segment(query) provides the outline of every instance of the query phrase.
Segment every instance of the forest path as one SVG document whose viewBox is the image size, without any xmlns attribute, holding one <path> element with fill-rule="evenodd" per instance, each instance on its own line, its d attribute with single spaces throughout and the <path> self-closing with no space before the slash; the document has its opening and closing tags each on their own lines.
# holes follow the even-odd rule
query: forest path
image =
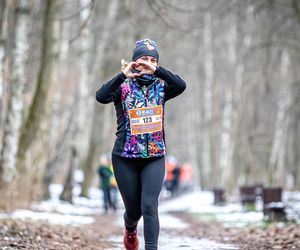
<svg viewBox="0 0 300 250">
<path fill-rule="evenodd" d="M 123 250 L 122 240 L 123 236 L 122 215 L 119 211 L 117 214 L 99 215 L 94 217 L 96 221 L 91 224 L 76 226 L 71 226 L 53 225 L 39 221 L 17 220 L 4 219 L 0 220 L 0 249 L 5 250 L 22 249 L 65 250 L 69 249 L 76 250 Z M 180 249 L 187 250 L 222 250 L 239 249 L 230 244 L 221 244 L 212 239 L 208 239 L 193 235 L 192 231 L 203 234 L 207 233 L 207 229 L 205 225 L 200 228 L 195 224 L 191 220 L 184 222 L 176 216 L 167 214 L 161 214 L 161 224 L 168 223 L 166 226 L 162 225 L 161 228 L 159 242 L 159 250 L 166 250 Z M 138 231 L 140 242 L 140 250 L 144 250 L 143 227 L 142 223 L 139 224 Z M 181 213 L 180 216 L 187 216 Z M 195 230 L 195 226 L 197 226 L 197 230 Z M 212 231 L 209 235 L 213 235 Z"/>
<path fill-rule="evenodd" d="M 300 249 L 300 225 L 291 223 L 268 224 L 261 226 L 251 224 L 241 227 L 224 225 L 216 220 L 212 221 L 203 220 L 208 212 L 219 215 L 226 215 L 233 223 L 236 217 L 245 219 L 246 217 L 260 219 L 259 213 L 229 213 L 229 208 L 233 209 L 234 205 L 217 207 L 210 204 L 209 193 L 197 192 L 159 203 L 159 211 L 160 225 L 159 250 L 223 250 L 240 249 L 245 250 Z M 72 206 L 54 201 L 36 206 L 32 206 L 32 210 L 19 210 L 9 214 L 0 214 L 0 250 L 7 250 L 18 249 L 43 250 L 119 250 L 123 249 L 122 240 L 124 231 L 123 224 L 123 218 L 124 208 L 120 207 L 116 213 L 103 214 L 99 200 L 90 199 L 85 206 L 77 204 Z M 143 227 L 143 220 L 141 219 L 138 226 L 138 233 L 141 244 L 140 250 L 144 250 Z"/>
<path fill-rule="evenodd" d="M 201 237 L 191 234 L 191 229 L 195 228 L 197 223 L 193 223 L 193 219 L 188 215 L 184 213 L 180 212 L 181 213 L 160 213 L 160 223 L 161 227 L 159 241 L 159 250 L 171 250 L 175 249 L 190 250 L 222 250 L 239 249 L 231 244 L 226 244 L 218 242 L 214 240 Z M 118 230 L 114 231 L 117 232 L 106 239 L 110 242 L 117 246 L 112 250 L 120 250 L 124 249 L 122 245 L 123 233 L 123 223 L 122 214 L 118 214 L 114 220 L 112 224 Z M 140 250 L 144 250 L 143 225 L 142 218 L 138 227 L 138 233 L 140 241 Z M 203 235 L 207 229 L 204 223 L 202 227 L 197 228 L 198 234 L 201 230 Z M 209 234 L 213 235 L 213 231 Z M 212 229 L 216 231 L 216 228 Z"/>
</svg>

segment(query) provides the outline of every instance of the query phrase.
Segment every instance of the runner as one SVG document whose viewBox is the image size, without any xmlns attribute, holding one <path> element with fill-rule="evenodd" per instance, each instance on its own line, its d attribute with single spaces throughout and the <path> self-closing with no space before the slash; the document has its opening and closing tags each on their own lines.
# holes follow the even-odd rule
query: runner
<svg viewBox="0 0 300 250">
<path fill-rule="evenodd" d="M 125 223 L 125 231 L 123 243 L 126 250 L 137 250 L 139 246 L 139 241 L 137 235 L 137 224 L 143 214 L 144 228 L 145 250 L 156 250 L 159 233 L 158 202 L 159 194 L 161 190 L 165 172 L 165 166 L 164 113 L 164 105 L 166 101 L 179 95 L 185 90 L 186 86 L 185 82 L 177 75 L 175 75 L 163 67 L 158 65 L 159 55 L 156 43 L 149 39 L 144 39 L 136 42 L 136 46 L 133 52 L 132 61 L 123 67 L 123 71 L 101 87 L 96 94 L 97 101 L 104 104 L 114 102 L 116 111 L 118 128 L 116 141 L 112 153 L 112 161 L 116 179 L 125 207 L 124 219 Z"/>
<path fill-rule="evenodd" d="M 113 206 L 111 194 L 111 186 L 110 181 L 113 176 L 113 174 L 112 170 L 111 170 L 107 159 L 105 156 L 101 156 L 99 162 L 100 164 L 98 168 L 98 173 L 100 181 L 100 185 L 103 193 L 103 199 L 104 213 L 107 214 L 110 208 L 114 208 Z"/>
</svg>

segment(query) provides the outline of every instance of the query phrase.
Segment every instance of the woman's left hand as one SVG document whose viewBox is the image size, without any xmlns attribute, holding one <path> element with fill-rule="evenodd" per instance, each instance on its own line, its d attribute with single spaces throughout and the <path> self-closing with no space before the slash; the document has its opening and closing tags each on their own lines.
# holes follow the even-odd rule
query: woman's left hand
<svg viewBox="0 0 300 250">
<path fill-rule="evenodd" d="M 145 62 L 138 62 L 138 65 L 143 67 L 142 68 L 140 71 L 142 71 L 138 74 L 140 75 L 147 74 L 153 74 L 156 70 L 156 66 L 152 65 L 151 63 Z"/>
</svg>

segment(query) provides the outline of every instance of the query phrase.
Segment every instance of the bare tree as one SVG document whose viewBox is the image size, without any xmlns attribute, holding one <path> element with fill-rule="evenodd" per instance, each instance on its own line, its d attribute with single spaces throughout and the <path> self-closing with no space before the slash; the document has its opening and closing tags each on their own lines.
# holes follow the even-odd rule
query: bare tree
<svg viewBox="0 0 300 250">
<path fill-rule="evenodd" d="M 0 125 L 2 125 L 3 121 L 3 112 L 2 107 L 3 103 L 4 81 L 4 66 L 3 68 L 4 62 L 5 51 L 4 44 L 4 25 L 6 5 L 6 1 L 1 1 L 0 6 Z M 3 131 L 0 131 L 0 141 L 1 139 L 1 132 Z M 1 151 L 1 146 L 0 149 Z"/>
<path fill-rule="evenodd" d="M 279 99 L 277 111 L 276 121 L 272 147 L 269 160 L 269 172 L 270 184 L 274 185 L 278 184 L 283 185 L 285 184 L 285 175 L 284 171 L 285 167 L 285 158 L 286 150 L 287 130 L 289 126 L 290 118 L 288 112 L 290 109 L 291 102 L 290 85 L 287 78 L 288 72 L 289 74 L 290 60 L 287 51 L 283 51 L 281 58 L 280 69 L 281 67 L 281 77 L 282 75 L 281 83 L 282 81 L 281 88 L 279 94 Z"/>
<path fill-rule="evenodd" d="M 28 56 L 28 41 L 27 37 L 28 33 L 29 16 L 30 2 L 21 0 L 17 2 L 17 10 L 18 8 L 16 26 L 15 46 L 13 58 L 13 70 L 10 82 L 10 99 L 8 107 L 7 116 L 4 126 L 4 130 L 3 141 L 0 159 L 0 174 L 1 182 L 7 183 L 7 184 L 11 182 L 15 174 L 15 169 L 17 149 L 19 138 L 19 132 L 21 127 L 21 123 L 23 104 L 23 98 L 22 98 L 26 77 L 26 64 Z"/>
<path fill-rule="evenodd" d="M 21 131 L 20 140 L 18 151 L 17 164 L 17 169 L 23 173 L 28 171 L 29 167 L 31 170 L 27 184 L 31 182 L 30 178 L 33 178 L 35 184 L 30 187 L 37 190 L 42 178 L 42 174 L 47 161 L 49 146 L 49 135 L 51 116 L 51 105 L 58 82 L 59 48 L 60 22 L 59 24 L 60 0 L 47 0 L 45 4 L 44 21 L 43 28 L 41 64 L 38 77 L 36 89 L 30 106 L 28 115 Z"/>
<path fill-rule="evenodd" d="M 101 109 L 95 107 L 98 104 L 94 100 L 94 114 L 92 121 L 92 126 L 90 138 L 89 143 L 89 150 L 85 161 L 83 166 L 84 170 L 84 181 L 82 185 L 81 196 L 88 196 L 88 188 L 90 187 L 95 168 L 94 163 L 94 159 L 97 152 L 96 148 L 100 138 L 101 141 L 101 137 L 99 137 L 99 127 L 96 119 L 102 118 Z M 119 4 L 119 0 L 111 0 L 107 9 L 107 15 L 105 18 L 105 25 L 103 28 L 102 33 L 97 45 L 97 52 L 95 64 L 92 72 L 95 74 L 104 67 L 105 53 L 105 49 L 109 42 L 112 28 L 115 24 L 116 19 L 118 11 Z M 98 86 L 99 82 L 94 82 L 94 91 Z M 102 75 L 100 73 L 100 80 Z"/>
<path fill-rule="evenodd" d="M 212 87 L 214 79 L 214 67 L 213 60 L 214 62 L 213 53 L 212 20 L 212 16 L 210 12 L 204 13 L 204 17 L 203 24 L 204 22 L 203 33 L 204 57 L 204 84 L 203 115 L 203 121 L 205 128 L 201 131 L 203 131 L 202 140 L 203 144 L 202 149 L 202 167 L 201 176 L 202 174 L 201 182 L 203 185 L 203 187 L 207 187 L 208 185 L 207 177 L 211 175 L 212 166 L 211 153 L 211 130 L 210 125 L 212 117 Z"/>
<path fill-rule="evenodd" d="M 72 203 L 73 201 L 73 188 L 74 170 L 78 161 L 77 158 L 77 153 L 75 148 L 73 147 L 72 146 L 70 156 L 70 160 L 69 167 L 66 179 L 64 186 L 63 191 L 60 196 L 60 199 Z"/>
</svg>

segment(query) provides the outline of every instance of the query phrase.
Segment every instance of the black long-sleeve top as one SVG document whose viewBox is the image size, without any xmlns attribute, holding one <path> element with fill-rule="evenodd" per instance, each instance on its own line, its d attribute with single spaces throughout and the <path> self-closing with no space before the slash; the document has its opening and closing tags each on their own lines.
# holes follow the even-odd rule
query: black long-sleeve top
<svg viewBox="0 0 300 250">
<path fill-rule="evenodd" d="M 166 85 L 165 90 L 165 101 L 166 101 L 175 97 L 182 93 L 186 89 L 186 84 L 179 76 L 172 73 L 166 69 L 160 66 L 159 65 L 154 73 L 154 75 L 161 79 L 165 81 Z M 96 93 L 96 100 L 103 104 L 107 104 L 107 103 L 120 101 L 119 96 L 120 98 L 120 91 L 119 86 L 124 82 L 126 78 L 125 73 L 121 72 L 112 79 L 102 86 Z"/>
<path fill-rule="evenodd" d="M 121 95 L 120 86 L 126 79 L 125 73 L 121 72 L 112 79 L 102 86 L 96 93 L 96 100 L 103 104 L 114 102 L 115 107 L 116 111 L 117 121 L 117 137 L 113 151 L 114 154 L 121 155 L 122 151 L 122 146 L 124 142 L 124 138 L 126 133 L 125 128 L 125 123 L 124 118 L 121 101 Z M 163 66 L 158 66 L 154 74 L 156 76 L 165 82 L 164 88 L 165 96 L 165 101 L 169 100 L 181 94 L 186 88 L 186 84 L 179 76 L 172 73 L 168 70 L 162 67 Z"/>
</svg>

